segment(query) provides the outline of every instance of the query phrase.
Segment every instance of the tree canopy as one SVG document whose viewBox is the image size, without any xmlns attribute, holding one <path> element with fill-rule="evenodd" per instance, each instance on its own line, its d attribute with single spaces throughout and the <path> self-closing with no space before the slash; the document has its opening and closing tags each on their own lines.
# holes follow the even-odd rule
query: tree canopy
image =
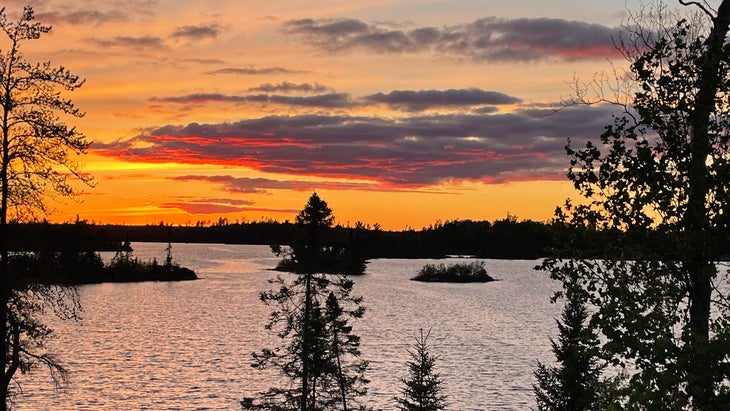
<svg viewBox="0 0 730 411">
<path fill-rule="evenodd" d="M 717 261 L 727 255 L 730 205 L 730 104 L 730 50 L 725 46 L 730 22 L 730 1 L 724 0 L 715 11 L 703 7 L 700 15 L 665 15 L 666 9 L 642 15 L 628 29 L 628 37 L 619 44 L 630 62 L 629 76 L 635 87 L 625 113 L 605 128 L 599 139 L 580 148 L 568 146 L 571 167 L 568 176 L 585 201 L 566 204 L 555 217 L 559 223 L 574 227 L 594 227 L 626 233 L 607 245 L 609 258 L 597 260 L 581 255 L 577 237 L 563 239 L 562 258 L 546 259 L 542 267 L 567 286 L 576 277 L 592 307 L 590 322 L 602 336 L 600 359 L 630 374 L 622 389 L 625 404 L 635 409 L 720 409 L 730 402 L 730 308 L 727 297 L 727 272 L 719 273 Z M 652 233 L 660 233 L 663 240 L 659 245 Z M 685 2 L 698 7 L 701 2 Z"/>
</svg>

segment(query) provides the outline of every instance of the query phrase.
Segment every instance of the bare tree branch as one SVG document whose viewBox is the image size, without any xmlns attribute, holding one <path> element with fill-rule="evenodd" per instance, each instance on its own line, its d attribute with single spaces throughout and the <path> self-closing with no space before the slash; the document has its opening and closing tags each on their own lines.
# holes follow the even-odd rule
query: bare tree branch
<svg viewBox="0 0 730 411">
<path fill-rule="evenodd" d="M 709 6 L 706 1 L 702 3 L 695 1 L 678 0 L 680 4 L 684 5 L 685 6 L 689 6 L 693 5 L 699 8 L 700 9 L 711 18 L 715 18 L 716 14 L 716 11 Z"/>
</svg>

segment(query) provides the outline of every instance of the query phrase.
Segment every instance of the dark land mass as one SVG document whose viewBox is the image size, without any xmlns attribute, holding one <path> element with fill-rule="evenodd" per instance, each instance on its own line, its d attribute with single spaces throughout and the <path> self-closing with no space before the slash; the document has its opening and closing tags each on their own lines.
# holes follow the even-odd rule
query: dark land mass
<svg viewBox="0 0 730 411">
<path fill-rule="evenodd" d="M 110 262 L 105 264 L 98 253 L 93 251 L 79 252 L 50 252 L 45 251 L 16 253 L 11 256 L 11 273 L 15 274 L 16 281 L 31 283 L 69 285 L 93 284 L 97 283 L 116 282 L 167 281 L 179 281 L 194 280 L 198 278 L 194 271 L 188 268 L 179 266 L 169 258 L 164 263 L 159 263 L 155 260 L 151 261 L 141 261 L 133 256 L 131 251 L 118 252 Z"/>
<path fill-rule="evenodd" d="M 636 232 L 600 231 L 532 221 L 518 221 L 512 217 L 494 222 L 463 220 L 440 223 L 418 230 L 388 231 L 358 224 L 354 227 L 335 226 L 326 230 L 323 241 L 334 253 L 346 253 L 352 267 L 373 258 L 443 258 L 454 255 L 499 259 L 537 259 L 555 255 L 555 249 L 562 249 L 565 257 L 602 258 L 618 253 L 625 258 L 631 258 L 631 244 L 671 244 L 674 240 L 659 232 L 645 230 Z M 290 222 L 262 221 L 258 222 L 214 224 L 210 226 L 172 226 L 163 224 L 138 226 L 114 225 L 96 225 L 83 222 L 59 224 L 41 223 L 9 224 L 11 250 L 69 252 L 130 250 L 124 244 L 140 242 L 206 243 L 269 245 L 289 245 L 301 243 L 301 228 Z M 581 249 L 565 250 L 557 245 L 566 243 L 581 244 Z M 636 249 L 638 257 L 643 251 Z"/>
<path fill-rule="evenodd" d="M 443 258 L 449 255 L 467 255 L 482 258 L 519 259 L 534 259 L 546 256 L 555 243 L 554 228 L 550 225 L 538 222 L 506 219 L 494 222 L 465 220 L 440 223 L 418 230 L 388 231 L 361 225 L 354 227 L 335 226 L 327 230 L 325 241 L 335 247 L 347 248 L 358 259 L 387 258 Z M 207 243 L 268 245 L 286 245 L 296 243 L 301 236 L 300 228 L 289 222 L 263 221 L 259 222 L 215 224 L 210 226 L 189 226 L 151 225 L 137 226 L 115 225 L 96 225 L 83 222 L 58 224 L 39 223 L 9 224 L 12 250 L 37 251 L 115 251 L 123 249 L 123 244 L 139 242 Z"/>
<path fill-rule="evenodd" d="M 631 259 L 646 255 L 646 244 L 658 245 L 680 243 L 666 234 L 649 230 L 627 232 L 596 230 L 508 218 L 494 222 L 461 220 L 440 223 L 418 230 L 387 231 L 359 224 L 354 227 L 335 226 L 324 231 L 322 242 L 324 256 L 315 268 L 319 272 L 353 274 L 363 274 L 367 260 L 378 258 L 443 258 L 454 255 L 498 259 L 536 259 L 557 255 L 555 250 L 561 249 L 560 258 L 594 258 L 617 257 Z M 98 225 L 81 221 L 74 223 L 55 224 L 45 223 L 12 223 L 8 225 L 11 251 L 28 252 L 41 256 L 53 256 L 47 266 L 55 265 L 54 269 L 35 270 L 35 282 L 77 284 L 111 282 L 188 280 L 197 278 L 192 270 L 166 262 L 141 262 L 131 256 L 130 242 L 210 243 L 268 245 L 282 258 L 276 269 L 280 271 L 299 272 L 306 269 L 294 256 L 302 255 L 303 233 L 298 225 L 288 222 L 265 221 L 242 223 L 221 223 L 208 226 L 173 226 L 161 224 L 140 226 Z M 102 266 L 96 251 L 117 251 L 126 262 L 118 266 Z M 558 244 L 579 244 L 580 248 L 565 249 Z"/>
</svg>

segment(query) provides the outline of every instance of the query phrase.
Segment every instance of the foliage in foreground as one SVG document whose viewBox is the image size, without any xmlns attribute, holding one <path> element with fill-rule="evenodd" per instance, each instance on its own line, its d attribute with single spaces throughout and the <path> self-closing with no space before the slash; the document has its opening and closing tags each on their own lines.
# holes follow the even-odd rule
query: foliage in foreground
<svg viewBox="0 0 730 411">
<path fill-rule="evenodd" d="M 73 91 L 82 86 L 84 81 L 63 67 L 55 67 L 49 62 L 29 62 L 22 51 L 27 42 L 39 39 L 52 29 L 35 21 L 35 15 L 32 6 L 26 6 L 16 21 L 9 20 L 4 7 L 0 8 L 0 93 L 0 209 L 0 410 L 7 410 L 10 393 L 10 385 L 17 371 L 26 372 L 36 362 L 44 363 L 54 370 L 61 370 L 52 356 L 44 352 L 45 342 L 51 331 L 41 320 L 44 308 L 50 307 L 62 318 L 76 318 L 79 300 L 73 290 L 31 283 L 24 277 L 26 273 L 23 264 L 15 264 L 9 250 L 8 219 L 20 221 L 39 212 L 46 212 L 46 198 L 53 195 L 72 196 L 77 192 L 69 181 L 90 183 L 91 179 L 80 170 L 74 156 L 84 154 L 90 143 L 76 128 L 66 125 L 65 120 L 83 117 L 83 113 L 69 100 L 62 96 L 62 91 Z"/>
<path fill-rule="evenodd" d="M 490 282 L 495 280 L 488 274 L 483 261 L 474 261 L 469 263 L 459 263 L 447 265 L 442 263 L 438 264 L 427 264 L 422 267 L 417 276 L 414 277 L 410 280 L 426 282 L 453 282 L 457 283 L 476 282 Z"/>
<path fill-rule="evenodd" d="M 705 2 L 685 2 L 700 7 L 706 16 L 678 20 L 675 26 L 666 26 L 667 16 L 654 20 L 659 25 L 652 27 L 633 26 L 622 50 L 631 62 L 630 75 L 637 83 L 625 113 L 606 128 L 598 143 L 588 142 L 584 148 L 567 148 L 572 163 L 568 176 L 584 199 L 578 206 L 568 202 L 556 215 L 558 223 L 577 228 L 586 227 L 632 233 L 631 239 L 610 244 L 609 257 L 601 261 L 582 255 L 574 237 L 562 240 L 564 258 L 550 258 L 541 265 L 567 289 L 574 280 L 581 286 L 591 311 L 590 321 L 601 335 L 599 358 L 629 376 L 621 387 L 622 401 L 629 409 L 704 410 L 726 409 L 730 401 L 730 320 L 726 276 L 719 276 L 716 263 L 727 253 L 730 228 L 730 124 L 730 49 L 726 48 L 730 17 L 730 0 L 723 0 L 715 12 L 699 5 Z M 659 244 L 652 240 L 651 232 L 658 232 L 667 240 Z"/>
<path fill-rule="evenodd" d="M 443 393 L 443 382 L 439 374 L 435 370 L 435 364 L 438 358 L 430 353 L 430 348 L 427 342 L 430 332 L 425 334 L 421 328 L 419 336 L 415 338 L 413 349 L 408 351 L 411 358 L 406 364 L 409 371 L 409 376 L 401 380 L 403 385 L 400 397 L 394 398 L 397 404 L 398 409 L 402 411 L 435 411 L 444 410 L 447 405 L 447 398 Z"/>
<path fill-rule="evenodd" d="M 361 304 L 362 298 L 350 296 L 354 282 L 344 277 L 320 274 L 316 275 L 301 275 L 289 283 L 281 278 L 270 281 L 280 288 L 261 293 L 261 300 L 274 308 L 266 328 L 285 341 L 284 345 L 265 349 L 252 355 L 254 369 L 273 369 L 286 378 L 282 386 L 271 388 L 259 394 L 257 398 L 244 398 L 242 405 L 244 410 L 313 410 L 334 409 L 353 410 L 360 409 L 359 398 L 365 394 L 368 381 L 364 376 L 369 362 L 360 359 L 360 338 L 353 333 L 349 320 L 361 318 L 365 311 Z M 306 313 L 307 299 L 310 310 Z"/>
</svg>

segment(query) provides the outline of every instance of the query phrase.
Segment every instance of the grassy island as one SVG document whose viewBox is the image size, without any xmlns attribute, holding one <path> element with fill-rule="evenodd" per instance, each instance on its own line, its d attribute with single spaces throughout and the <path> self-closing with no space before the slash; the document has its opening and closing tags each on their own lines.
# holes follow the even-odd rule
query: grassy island
<svg viewBox="0 0 730 411">
<path fill-rule="evenodd" d="M 426 264 L 419 272 L 417 276 L 412 278 L 413 281 L 432 282 L 452 282 L 456 283 L 479 282 L 490 282 L 496 280 L 487 273 L 483 261 L 474 261 L 469 263 L 459 263 L 447 265 L 443 264 Z"/>
</svg>

